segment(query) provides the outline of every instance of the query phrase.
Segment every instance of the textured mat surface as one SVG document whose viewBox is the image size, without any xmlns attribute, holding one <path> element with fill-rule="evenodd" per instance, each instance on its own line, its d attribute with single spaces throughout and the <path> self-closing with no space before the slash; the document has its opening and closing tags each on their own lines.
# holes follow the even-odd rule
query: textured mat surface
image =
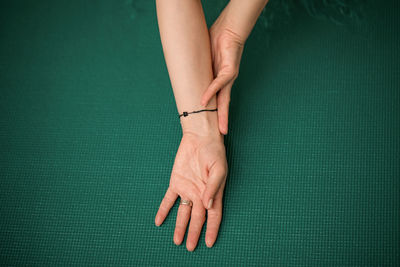
<svg viewBox="0 0 400 267">
<path fill-rule="evenodd" d="M 153 0 L 137 6 L 133 1 L 43 1 L 1 1 L 0 6 L 0 205 L 0 261 L 3 266 L 89 266 L 122 265 L 205 266 L 218 265 L 367 266 L 395 266 L 400 264 L 399 122 L 399 4 L 391 0 L 370 9 L 365 30 L 360 32 L 309 17 L 300 10 L 295 15 L 292 23 L 273 32 L 268 46 L 262 28 L 258 25 L 248 40 L 242 62 L 240 74 L 232 93 L 229 133 L 225 138 L 230 172 L 225 189 L 223 219 L 218 240 L 211 250 L 204 245 L 205 228 L 195 252 L 188 252 L 184 245 L 177 247 L 173 242 L 177 203 L 160 229 L 154 225 L 154 217 L 169 182 L 169 177 L 181 134 L 176 108 L 161 48 Z M 217 15 L 210 1 L 204 7 L 209 24 Z"/>
</svg>

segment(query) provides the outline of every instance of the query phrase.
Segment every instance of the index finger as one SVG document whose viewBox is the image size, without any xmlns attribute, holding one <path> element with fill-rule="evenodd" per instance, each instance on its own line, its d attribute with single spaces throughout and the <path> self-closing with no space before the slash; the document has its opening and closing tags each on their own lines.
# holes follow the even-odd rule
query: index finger
<svg viewBox="0 0 400 267">
<path fill-rule="evenodd" d="M 201 100 L 201 105 L 206 106 L 212 97 L 221 89 L 226 85 L 234 78 L 234 74 L 226 73 L 218 75 L 215 79 L 214 79 L 206 90 L 203 94 Z"/>
<path fill-rule="evenodd" d="M 160 226 L 163 222 L 168 214 L 170 210 L 174 204 L 178 196 L 178 194 L 172 191 L 169 186 L 169 188 L 167 190 L 165 195 L 161 203 L 155 218 L 155 222 L 156 226 Z"/>
</svg>

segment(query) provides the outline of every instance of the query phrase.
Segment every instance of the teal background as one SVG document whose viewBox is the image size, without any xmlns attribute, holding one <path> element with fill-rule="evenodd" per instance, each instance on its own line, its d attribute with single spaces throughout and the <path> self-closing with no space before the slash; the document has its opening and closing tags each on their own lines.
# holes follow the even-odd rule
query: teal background
<svg viewBox="0 0 400 267">
<path fill-rule="evenodd" d="M 302 8 L 294 11 L 292 21 L 267 33 L 258 22 L 246 45 L 239 76 L 233 88 L 229 119 L 229 133 L 225 138 L 229 168 L 224 197 L 223 219 L 217 241 L 211 250 L 204 245 L 205 227 L 195 252 L 186 251 L 185 242 L 179 248 L 173 242 L 177 202 L 161 228 L 155 226 L 154 217 L 169 183 L 169 177 L 181 135 L 180 125 L 159 37 L 154 1 L 88 1 L 0 1 L 0 261 L 2 266 L 126 266 L 139 265 L 188 266 L 235 265 L 258 266 L 400 266 L 399 208 L 399 113 L 399 5 L 397 1 L 375 1 L 361 27 L 339 26 L 328 21 L 312 19 Z M 211 1 L 203 1 L 209 26 L 219 13 Z"/>
</svg>

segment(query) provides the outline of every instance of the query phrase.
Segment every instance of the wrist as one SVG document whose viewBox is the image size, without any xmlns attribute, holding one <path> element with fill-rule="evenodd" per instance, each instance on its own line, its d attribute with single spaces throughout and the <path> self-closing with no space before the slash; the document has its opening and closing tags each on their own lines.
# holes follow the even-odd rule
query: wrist
<svg viewBox="0 0 400 267">
<path fill-rule="evenodd" d="M 235 38 L 237 42 L 243 45 L 245 44 L 251 30 L 249 25 L 248 25 L 247 21 L 242 19 L 242 10 L 235 5 L 231 0 L 225 8 L 218 18 L 219 22 L 223 26 L 219 28 L 228 33 Z"/>
<path fill-rule="evenodd" d="M 217 111 L 201 111 L 203 112 L 187 114 L 189 116 L 181 116 L 180 121 L 182 129 L 182 134 L 190 134 L 200 136 L 210 136 L 220 138 L 224 136 L 219 132 L 218 122 L 218 118 Z M 203 108 L 195 109 L 196 110 L 200 110 Z M 193 110 L 189 110 L 186 112 L 190 112 Z M 205 109 L 211 109 L 210 107 Z"/>
<path fill-rule="evenodd" d="M 224 13 L 221 18 L 228 29 L 235 33 L 239 36 L 242 43 L 244 44 L 249 36 L 258 19 L 258 18 L 268 2 L 268 0 L 254 0 L 250 1 L 234 0 L 230 0 L 221 14 Z"/>
</svg>

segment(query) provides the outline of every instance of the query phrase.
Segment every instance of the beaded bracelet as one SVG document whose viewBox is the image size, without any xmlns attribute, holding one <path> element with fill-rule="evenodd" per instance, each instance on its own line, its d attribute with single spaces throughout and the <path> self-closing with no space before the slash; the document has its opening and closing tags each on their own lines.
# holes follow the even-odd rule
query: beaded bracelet
<svg viewBox="0 0 400 267">
<path fill-rule="evenodd" d="M 217 107 L 216 109 L 207 110 L 207 109 L 200 110 L 191 112 L 186 112 L 184 111 L 181 115 L 180 113 L 179 118 L 182 116 L 186 117 L 187 116 L 192 113 L 197 113 L 205 111 L 217 111 Z"/>
</svg>

